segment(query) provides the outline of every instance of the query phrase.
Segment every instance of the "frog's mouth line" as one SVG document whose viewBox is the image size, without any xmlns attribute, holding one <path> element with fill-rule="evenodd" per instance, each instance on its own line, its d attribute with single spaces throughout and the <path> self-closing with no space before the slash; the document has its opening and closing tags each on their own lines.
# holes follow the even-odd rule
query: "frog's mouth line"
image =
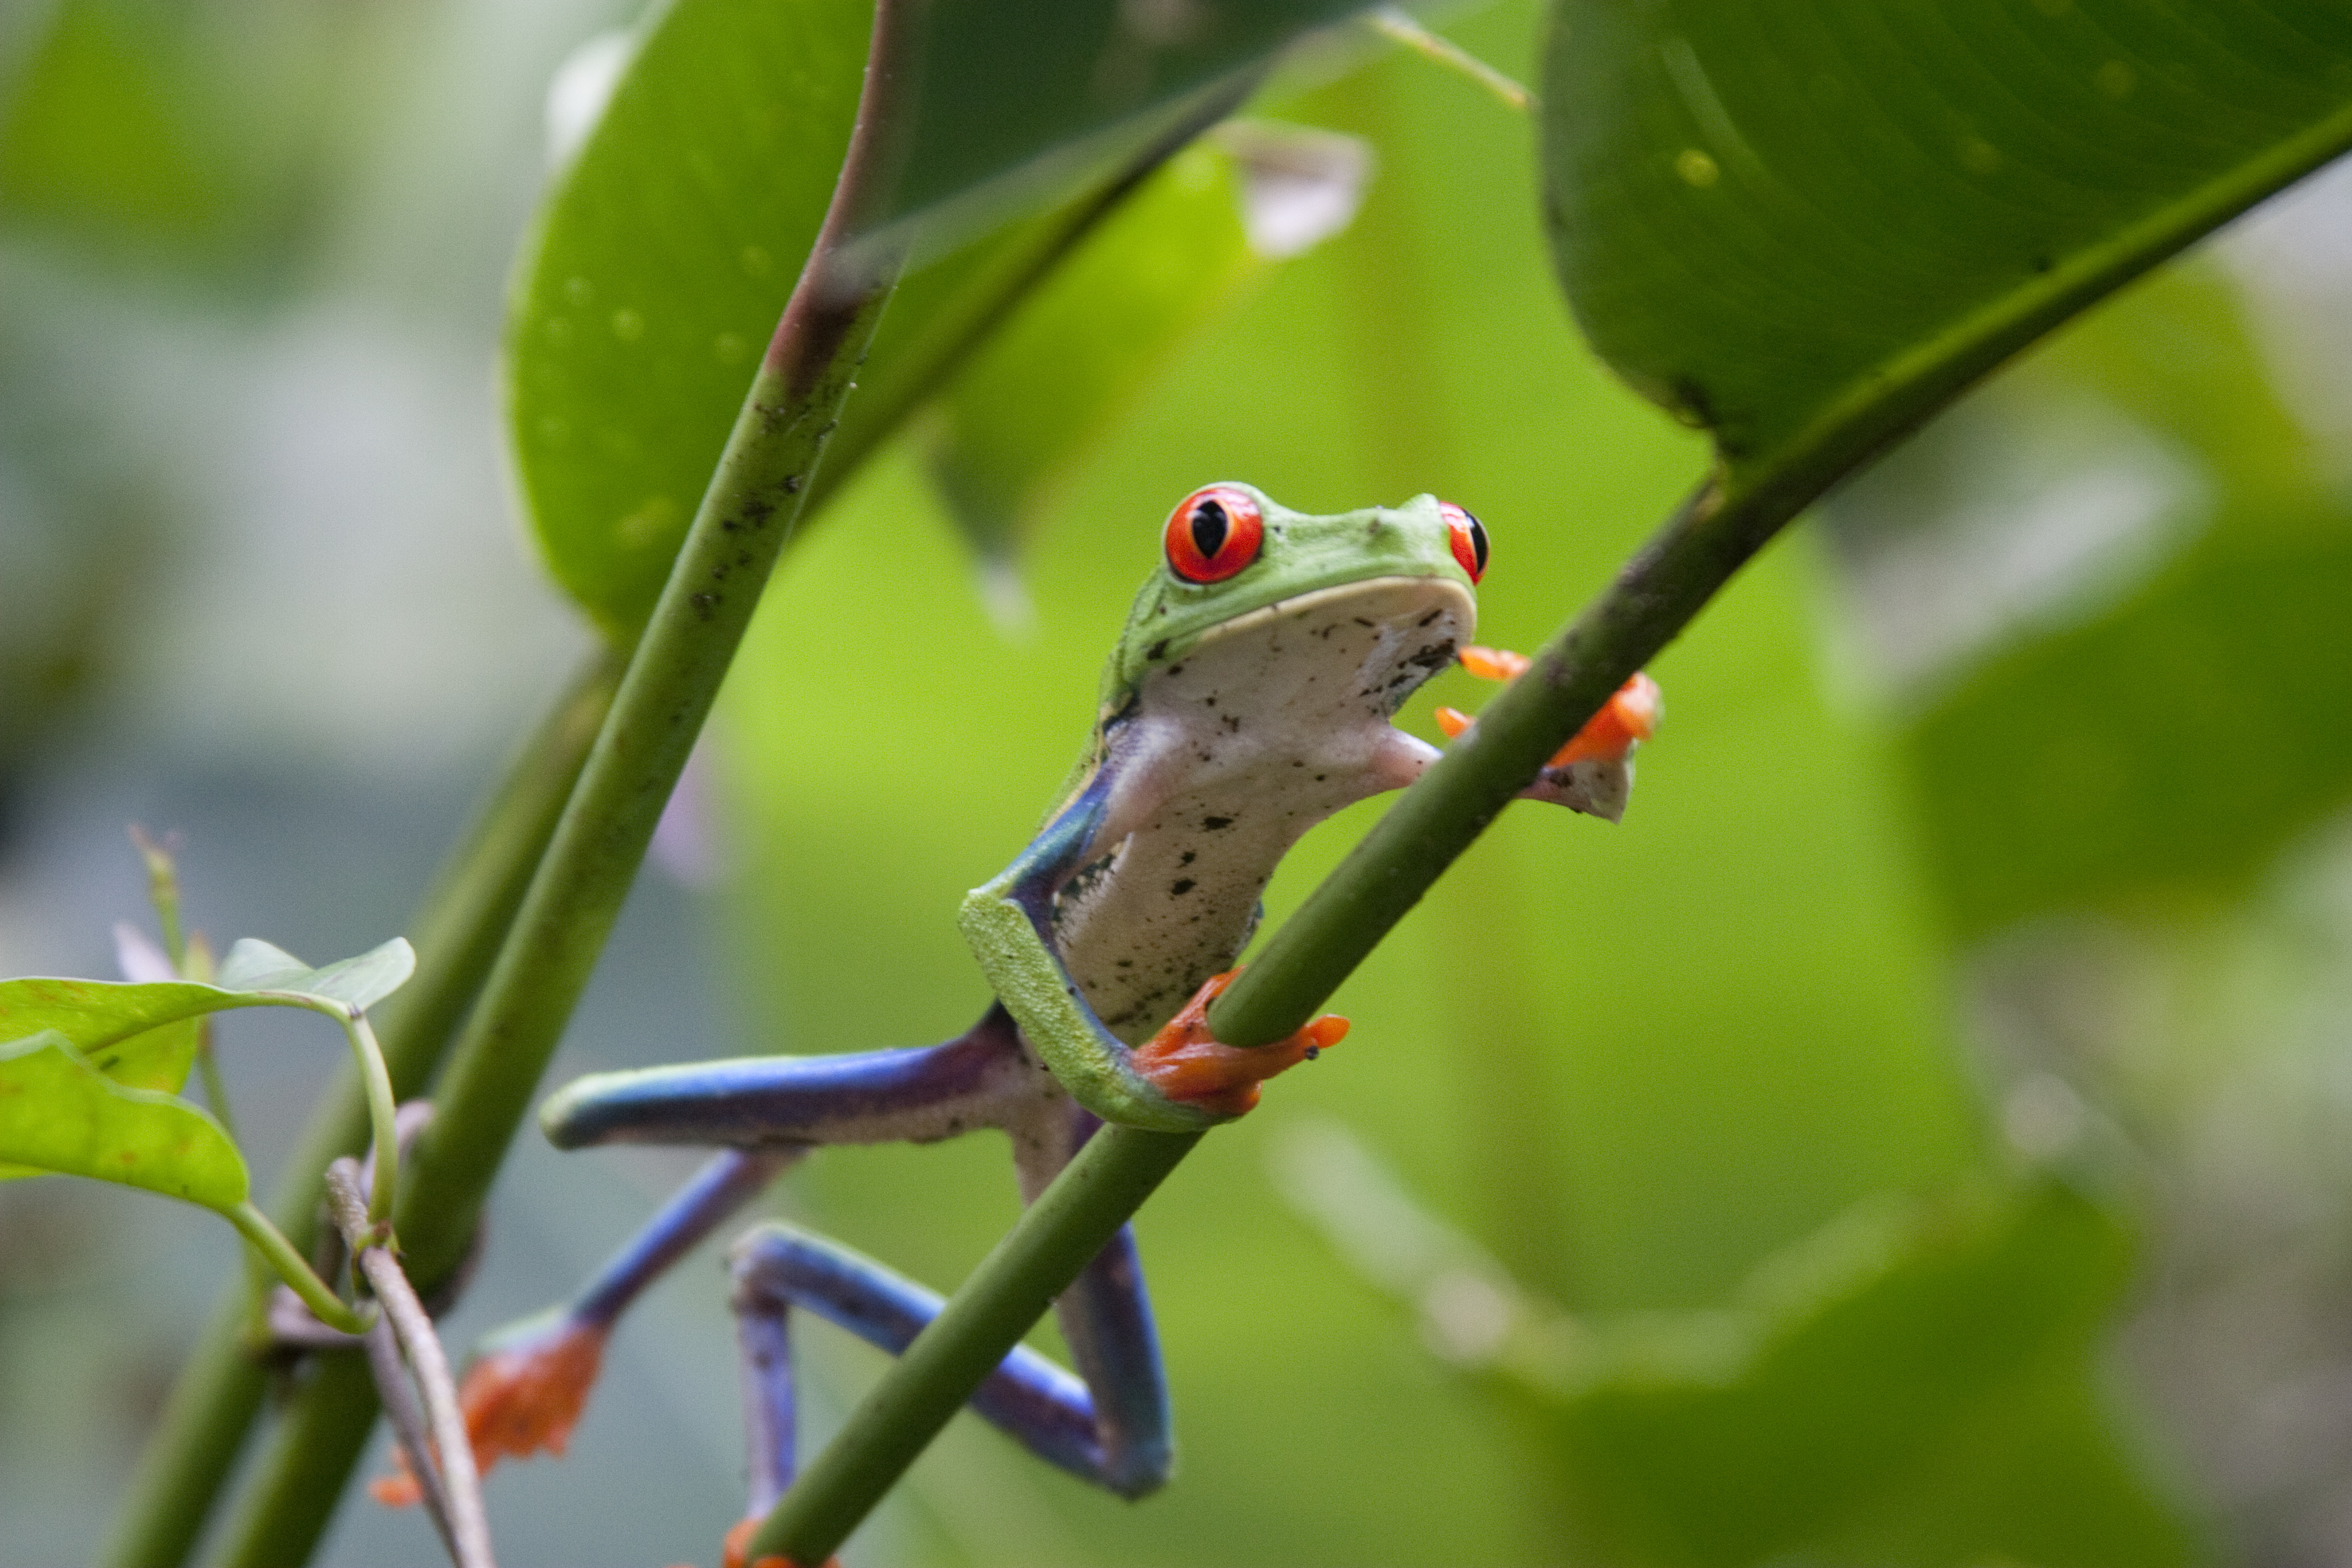
<svg viewBox="0 0 2352 1568">
<path fill-rule="evenodd" d="M 1394 574 L 1359 580 L 1281 599 L 1206 629 L 1186 652 L 1264 628 L 1278 620 L 1306 616 L 1327 605 L 1391 589 L 1434 589 L 1425 599 L 1423 610 L 1433 602 L 1441 609 L 1451 608 L 1461 623 L 1465 639 L 1475 632 L 1475 603 L 1471 594 L 1454 580 L 1441 575 Z"/>
</svg>

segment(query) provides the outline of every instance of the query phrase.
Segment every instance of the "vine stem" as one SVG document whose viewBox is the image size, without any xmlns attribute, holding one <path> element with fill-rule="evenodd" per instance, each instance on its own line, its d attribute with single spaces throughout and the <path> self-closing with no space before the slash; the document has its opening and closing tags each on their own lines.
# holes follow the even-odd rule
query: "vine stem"
<svg viewBox="0 0 2352 1568">
<path fill-rule="evenodd" d="M 803 507 L 814 471 L 901 267 L 898 253 L 868 250 L 849 265 L 843 242 L 879 207 L 906 126 L 895 102 L 907 69 L 901 0 L 881 0 L 856 122 L 832 205 L 652 616 L 631 655 L 613 704 L 434 1094 L 437 1114 L 404 1185 L 394 1218 L 415 1278 L 433 1290 L 460 1262 L 484 1197 L 593 966 L 779 554 Z M 372 1384 L 349 1352 L 329 1354 L 297 1397 L 228 1533 L 221 1563 L 275 1568 L 304 1561 L 324 1528 L 376 1414 Z"/>
<path fill-rule="evenodd" d="M 341 1332 L 355 1335 L 366 1332 L 371 1321 L 341 1300 L 332 1289 L 320 1279 L 308 1262 L 259 1209 L 248 1201 L 232 1209 L 218 1210 L 235 1226 L 279 1278 L 289 1285 L 320 1321 Z"/>
</svg>

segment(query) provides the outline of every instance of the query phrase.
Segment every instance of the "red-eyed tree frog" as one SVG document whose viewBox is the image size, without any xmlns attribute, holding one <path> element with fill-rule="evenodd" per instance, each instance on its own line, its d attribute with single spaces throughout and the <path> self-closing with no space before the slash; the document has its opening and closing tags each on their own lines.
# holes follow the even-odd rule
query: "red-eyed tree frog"
<svg viewBox="0 0 2352 1568">
<path fill-rule="evenodd" d="M 468 1372 L 464 1395 L 479 1459 L 564 1447 L 614 1321 L 646 1283 L 817 1144 L 938 1140 L 988 1127 L 1009 1133 L 1024 1202 L 1039 1193 L 1103 1120 L 1163 1130 L 1197 1130 L 1245 1113 L 1267 1079 L 1337 1042 L 1347 1024 L 1327 1016 L 1276 1046 L 1238 1049 L 1210 1039 L 1202 1018 L 1256 925 L 1260 897 L 1280 858 L 1306 830 L 1349 803 L 1412 783 L 1439 753 L 1390 722 L 1404 698 L 1458 658 L 1475 673 L 1509 679 L 1516 656 L 1468 647 L 1489 541 L 1477 518 L 1432 497 L 1323 517 L 1291 511 L 1248 485 L 1222 482 L 1187 495 L 1164 523 L 1161 561 L 1144 584 L 1107 667 L 1093 732 L 1043 829 L 1003 872 L 966 898 L 961 928 L 1000 1000 L 966 1033 L 935 1046 L 824 1057 L 762 1057 L 588 1077 L 562 1089 L 541 1108 L 547 1136 L 565 1149 L 610 1142 L 716 1145 L 724 1150 L 565 1306 L 494 1337 Z M 1056 1304 L 1076 1374 L 1018 1348 L 973 1397 L 974 1409 L 1045 1459 L 1129 1498 L 1161 1486 L 1172 1467 L 1171 1415 L 1133 1238 L 1123 1230 Z M 940 1297 L 831 1240 L 772 1222 L 751 1230 L 731 1254 L 752 1436 L 751 1518 L 763 1516 L 793 1474 L 789 1309 L 811 1310 L 896 1354 L 938 1310 Z M 1637 675 L 1522 794 L 1616 820 L 1631 788 L 1630 752 L 1656 721 L 1657 688 Z M 406 1495 L 398 1478 L 377 1485 L 385 1501 Z M 1444 710 L 1449 734 L 1469 721 Z"/>
</svg>

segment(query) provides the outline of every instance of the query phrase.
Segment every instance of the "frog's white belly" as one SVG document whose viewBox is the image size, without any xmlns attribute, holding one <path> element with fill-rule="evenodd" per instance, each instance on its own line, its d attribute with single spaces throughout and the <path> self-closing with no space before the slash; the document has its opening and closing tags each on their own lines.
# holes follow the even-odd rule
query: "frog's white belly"
<svg viewBox="0 0 2352 1568">
<path fill-rule="evenodd" d="M 1231 966 L 1254 930 L 1261 893 L 1282 857 L 1307 829 L 1353 801 L 1411 781 L 1433 752 L 1391 727 L 1389 717 L 1415 687 L 1449 663 L 1475 624 L 1471 595 L 1448 578 L 1380 578 L 1283 601 L 1223 626 L 1143 681 L 1139 706 L 1114 737 L 1108 766 L 1123 770 L 1114 794 L 1126 801 L 1118 815 L 1139 825 L 1066 884 L 1055 904 L 1055 938 L 1072 976 L 1110 1032 L 1132 1045 L 1147 1038 L 1213 975 Z"/>
</svg>

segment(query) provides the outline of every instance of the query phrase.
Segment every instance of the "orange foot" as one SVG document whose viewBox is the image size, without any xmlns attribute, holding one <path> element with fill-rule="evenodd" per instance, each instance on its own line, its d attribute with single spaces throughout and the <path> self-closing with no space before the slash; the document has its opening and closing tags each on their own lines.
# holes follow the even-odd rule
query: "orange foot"
<svg viewBox="0 0 2352 1568">
<path fill-rule="evenodd" d="M 1637 672 L 1622 686 L 1603 707 L 1546 765 L 1555 769 L 1587 761 L 1612 763 L 1622 760 L 1637 742 L 1652 735 L 1662 713 L 1662 698 L 1657 683 L 1644 673 Z M 1531 663 L 1525 655 L 1473 646 L 1463 648 L 1459 658 L 1465 670 L 1482 679 L 1499 681 L 1516 679 Z M 1442 707 L 1435 711 L 1439 726 L 1449 738 L 1460 735 L 1475 721 L 1457 710 Z"/>
<path fill-rule="evenodd" d="M 1253 1109 L 1259 1100 L 1259 1083 L 1339 1042 L 1349 1031 L 1349 1020 L 1333 1014 L 1318 1017 L 1285 1040 L 1257 1047 L 1234 1047 L 1214 1040 L 1206 1025 L 1206 1009 L 1240 971 L 1235 970 L 1214 976 L 1132 1057 L 1139 1071 L 1171 1100 L 1195 1104 L 1227 1116 L 1237 1116 Z"/>
<path fill-rule="evenodd" d="M 729 1531 L 724 1541 L 722 1568 L 795 1568 L 786 1558 L 772 1555 L 761 1558 L 754 1562 L 747 1561 L 751 1540 L 761 1521 L 759 1516 L 750 1516 L 740 1521 Z M 839 1568 L 838 1558 L 829 1559 L 824 1568 Z"/>
<path fill-rule="evenodd" d="M 501 1457 L 526 1458 L 541 1448 L 561 1457 L 598 1373 L 607 1330 L 560 1316 L 520 1324 L 499 1337 L 468 1367 L 460 1388 L 460 1401 L 478 1469 L 486 1474 Z M 395 1450 L 399 1473 L 371 1482 L 370 1494 L 385 1506 L 404 1507 L 418 1501 L 422 1492 L 403 1455 Z"/>
</svg>

